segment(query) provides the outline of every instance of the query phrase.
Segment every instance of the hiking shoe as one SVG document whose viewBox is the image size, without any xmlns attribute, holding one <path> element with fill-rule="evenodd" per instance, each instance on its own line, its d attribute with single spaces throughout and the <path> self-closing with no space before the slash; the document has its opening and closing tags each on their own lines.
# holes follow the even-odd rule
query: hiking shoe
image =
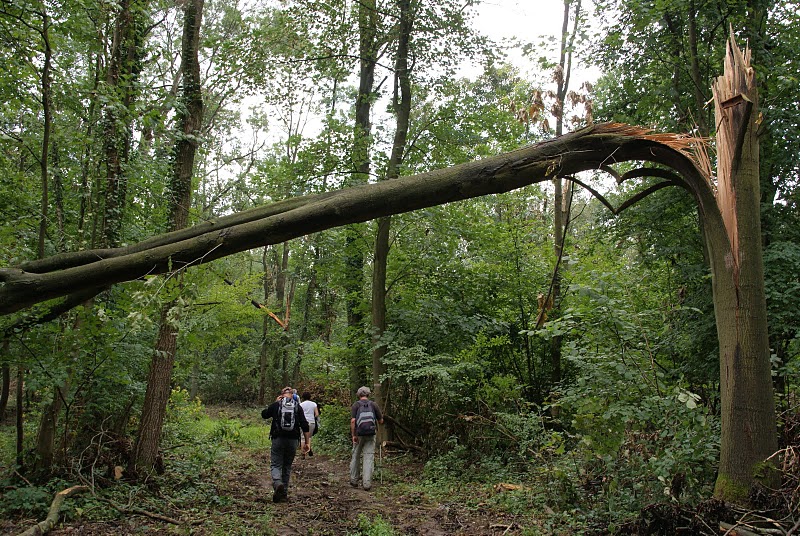
<svg viewBox="0 0 800 536">
<path fill-rule="evenodd" d="M 314 455 L 313 450 L 309 450 L 308 455 L 309 457 L 313 457 Z"/>
<path fill-rule="evenodd" d="M 364 485 L 363 488 L 365 491 L 369 491 L 371 489 L 371 485 Z"/>
<path fill-rule="evenodd" d="M 284 484 L 281 483 L 275 488 L 272 501 L 276 503 L 283 501 L 287 499 L 287 495 L 286 490 Z"/>
<path fill-rule="evenodd" d="M 357 482 L 351 481 L 350 482 L 351 487 L 357 488 L 360 485 Z"/>
</svg>

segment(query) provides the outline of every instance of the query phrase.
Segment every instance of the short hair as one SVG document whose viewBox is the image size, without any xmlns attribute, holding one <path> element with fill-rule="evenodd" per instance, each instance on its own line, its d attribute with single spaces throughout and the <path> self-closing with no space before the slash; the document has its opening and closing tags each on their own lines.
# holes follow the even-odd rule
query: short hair
<svg viewBox="0 0 800 536">
<path fill-rule="evenodd" d="M 310 400 L 311 396 L 309 392 L 305 391 L 301 396 L 301 397 L 304 401 L 306 400 Z"/>
<path fill-rule="evenodd" d="M 282 389 L 281 394 L 284 394 L 288 392 L 292 392 L 293 390 L 291 387 L 287 386 Z"/>
<path fill-rule="evenodd" d="M 359 398 L 362 397 L 367 397 L 371 394 L 371 390 L 367 387 L 363 386 L 358 389 L 356 394 Z"/>
</svg>

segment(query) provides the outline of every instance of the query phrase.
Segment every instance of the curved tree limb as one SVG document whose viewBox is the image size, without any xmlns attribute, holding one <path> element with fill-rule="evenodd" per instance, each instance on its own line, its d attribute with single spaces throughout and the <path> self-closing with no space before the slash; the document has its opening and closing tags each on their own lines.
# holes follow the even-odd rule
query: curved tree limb
<svg viewBox="0 0 800 536">
<path fill-rule="evenodd" d="M 569 180 L 579 185 L 591 193 L 593 197 L 606 207 L 609 211 L 616 215 L 617 211 L 613 206 L 604 196 L 594 189 L 580 180 L 573 176 L 570 176 Z"/>
<path fill-rule="evenodd" d="M 649 161 L 672 168 L 682 177 L 701 207 L 715 203 L 713 192 L 701 166 L 689 151 L 693 139 L 677 135 L 653 134 L 641 128 L 618 124 L 598 124 L 554 139 L 497 156 L 412 176 L 289 200 L 199 225 L 185 230 L 158 236 L 127 248 L 92 253 L 92 258 L 75 263 L 82 253 L 49 259 L 15 268 L 0 269 L 0 315 L 11 313 L 41 302 L 91 287 L 103 286 L 184 268 L 257 247 L 274 244 L 330 228 L 494 193 L 501 193 L 550 179 L 557 174 L 572 174 L 627 160 Z"/>
<path fill-rule="evenodd" d="M 672 171 L 663 168 L 644 167 L 631 170 L 623 174 L 620 178 L 620 182 L 632 179 L 648 177 L 661 178 L 671 182 L 675 185 L 688 189 L 688 186 L 681 176 Z"/>
<path fill-rule="evenodd" d="M 664 181 L 655 184 L 637 193 L 633 196 L 622 203 L 617 209 L 616 214 L 618 214 L 637 203 L 649 195 L 659 190 L 669 186 L 675 186 L 676 184 L 670 181 Z"/>
<path fill-rule="evenodd" d="M 53 529 L 58 522 L 59 514 L 64 501 L 71 496 L 89 490 L 88 486 L 81 485 L 77 485 L 58 492 L 55 496 L 52 502 L 47 516 L 45 520 L 40 522 L 21 533 L 19 536 L 37 536 L 45 534 Z"/>
</svg>

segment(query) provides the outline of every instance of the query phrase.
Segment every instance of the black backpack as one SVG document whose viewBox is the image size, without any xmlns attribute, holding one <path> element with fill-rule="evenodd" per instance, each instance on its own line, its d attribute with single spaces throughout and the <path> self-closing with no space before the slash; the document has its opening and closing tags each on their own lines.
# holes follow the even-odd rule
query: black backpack
<svg viewBox="0 0 800 536">
<path fill-rule="evenodd" d="M 292 396 L 284 399 L 279 403 L 279 412 L 278 410 L 279 418 L 278 427 L 282 430 L 287 432 L 295 430 L 297 421 L 296 415 L 298 409 L 298 405 Z"/>
<path fill-rule="evenodd" d="M 358 401 L 358 407 L 356 413 L 356 421 L 355 426 L 357 436 L 372 436 L 376 434 L 377 422 L 372 403 L 368 400 Z"/>
</svg>

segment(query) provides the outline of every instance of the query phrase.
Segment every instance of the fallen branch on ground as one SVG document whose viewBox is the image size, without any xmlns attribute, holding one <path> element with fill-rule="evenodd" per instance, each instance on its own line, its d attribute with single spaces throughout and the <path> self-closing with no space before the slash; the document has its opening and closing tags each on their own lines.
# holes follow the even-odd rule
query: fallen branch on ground
<svg viewBox="0 0 800 536">
<path fill-rule="evenodd" d="M 408 444 L 401 441 L 384 441 L 382 447 L 395 448 L 402 450 L 412 450 L 422 455 L 426 455 L 426 451 L 422 448 L 418 446 L 412 444 Z"/>
<path fill-rule="evenodd" d="M 20 534 L 19 536 L 37 536 L 45 534 L 54 528 L 58 521 L 60 510 L 66 498 L 71 496 L 89 490 L 88 486 L 76 485 L 56 493 L 55 497 L 51 504 L 47 517 L 43 520 Z"/>
<path fill-rule="evenodd" d="M 102 501 L 110 505 L 121 513 L 126 514 L 140 515 L 172 524 L 177 525 L 181 525 L 182 521 L 160 514 L 151 512 L 138 508 L 132 507 L 130 508 L 122 507 L 107 499 L 99 499 Z"/>
</svg>

